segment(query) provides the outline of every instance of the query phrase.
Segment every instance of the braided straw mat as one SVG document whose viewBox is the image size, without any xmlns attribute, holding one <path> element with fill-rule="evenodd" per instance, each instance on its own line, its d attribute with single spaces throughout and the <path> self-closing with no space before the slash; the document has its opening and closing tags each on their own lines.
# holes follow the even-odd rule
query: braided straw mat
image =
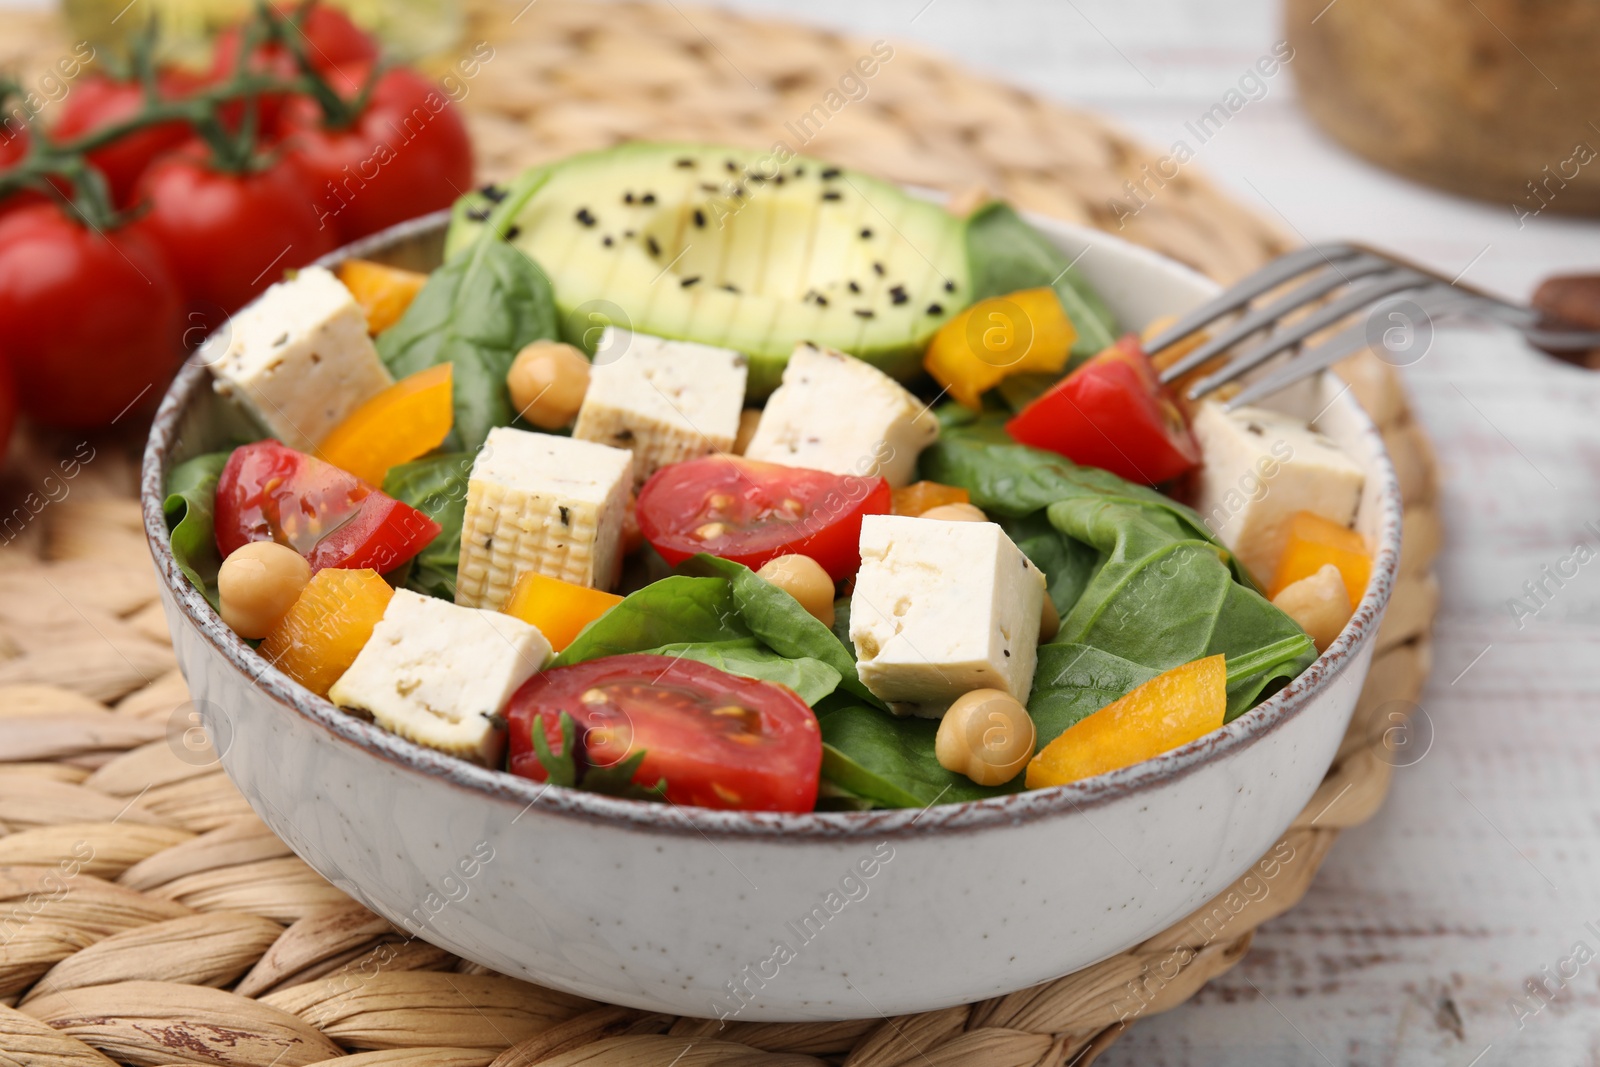
<svg viewBox="0 0 1600 1067">
<path fill-rule="evenodd" d="M 1340 369 L 1387 436 L 1407 501 L 1402 569 L 1365 690 L 1333 769 L 1274 853 L 1288 855 L 1269 895 L 1229 892 L 1202 910 L 1228 909 L 1227 940 L 1208 938 L 1186 920 L 1118 956 L 1048 984 L 984 1002 L 914 1016 L 828 1024 L 704 1023 L 590 1003 L 498 975 L 399 933 L 318 877 L 259 822 L 216 765 L 186 748 L 187 694 L 171 650 L 134 498 L 136 441 L 100 442 L 73 479 L 60 477 L 59 457 L 84 447 L 74 439 L 19 438 L 0 488 L 6 516 L 22 500 L 32 519 L 0 552 L 0 1064 L 216 1064 L 288 1067 L 304 1064 L 555 1065 L 797 1065 L 1026 1067 L 1089 1063 L 1120 1034 L 1127 1017 L 1170 1009 L 1243 958 L 1255 928 L 1299 900 L 1340 830 L 1369 818 L 1383 801 L 1394 763 L 1395 710 L 1413 707 L 1429 668 L 1429 632 L 1438 597 L 1431 566 L 1440 538 L 1433 461 L 1391 368 L 1364 354 Z M 705 9 L 540 1 L 527 7 L 473 11 L 469 41 L 491 41 L 494 56 L 465 84 L 484 175 L 501 178 L 530 163 L 638 136 L 800 146 L 783 124 L 819 102 L 871 43 Z M 860 99 L 835 113 L 803 151 L 907 182 L 957 191 L 980 185 L 1027 208 L 1080 223 L 1111 223 L 1108 202 L 1153 154 L 1102 123 L 897 45 Z M 1130 222 L 1123 234 L 1226 281 L 1286 247 L 1278 234 L 1185 170 Z M 48 16 L 11 13 L 0 36 L 0 65 L 44 65 L 65 39 Z"/>
</svg>

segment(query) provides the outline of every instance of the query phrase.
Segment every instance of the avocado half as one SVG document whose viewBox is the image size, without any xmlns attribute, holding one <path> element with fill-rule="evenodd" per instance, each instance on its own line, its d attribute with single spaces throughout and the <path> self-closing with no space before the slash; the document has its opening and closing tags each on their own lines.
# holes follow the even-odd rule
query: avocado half
<svg viewBox="0 0 1600 1067">
<path fill-rule="evenodd" d="M 565 339 L 592 353 L 604 326 L 612 324 L 656 336 L 728 347 L 750 356 L 749 394 L 761 397 L 775 388 L 795 344 L 805 341 L 850 353 L 903 380 L 917 373 L 931 334 L 972 301 L 964 223 L 941 207 L 874 177 L 788 152 L 663 143 L 632 143 L 578 156 L 528 172 L 509 189 L 474 192 L 457 203 L 446 249 L 450 254 L 477 238 L 497 202 L 524 195 L 504 234 L 544 269 L 554 289 Z"/>
</svg>

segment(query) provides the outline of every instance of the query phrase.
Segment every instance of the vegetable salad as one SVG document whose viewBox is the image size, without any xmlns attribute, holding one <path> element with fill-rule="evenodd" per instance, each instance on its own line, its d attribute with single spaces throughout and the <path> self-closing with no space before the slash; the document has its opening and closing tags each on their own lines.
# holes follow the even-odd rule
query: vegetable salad
<svg viewBox="0 0 1600 1067">
<path fill-rule="evenodd" d="M 1060 785 L 1150 759 L 1236 719 L 1302 672 L 1346 625 L 1370 575 L 1370 552 L 1353 524 L 1363 471 L 1315 428 L 1276 412 L 1181 403 L 1158 382 L 1158 367 L 1201 339 L 1148 355 L 1051 243 L 1000 202 L 961 216 L 821 161 L 704 146 L 630 145 L 550 165 L 458 202 L 443 265 L 427 276 L 364 260 L 296 272 L 272 287 L 203 350 L 219 391 L 260 426 L 260 438 L 184 462 L 170 474 L 167 506 L 174 557 L 230 627 L 304 687 L 408 740 L 523 777 L 614 795 L 717 808 L 788 811 L 924 806 Z"/>
</svg>

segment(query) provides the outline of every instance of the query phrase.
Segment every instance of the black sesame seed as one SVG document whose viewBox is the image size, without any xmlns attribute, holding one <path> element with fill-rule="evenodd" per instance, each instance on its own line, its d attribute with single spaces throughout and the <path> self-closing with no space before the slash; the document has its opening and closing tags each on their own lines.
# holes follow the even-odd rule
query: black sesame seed
<svg viewBox="0 0 1600 1067">
<path fill-rule="evenodd" d="M 825 307 L 829 306 L 829 303 L 826 297 L 818 293 L 815 300 L 818 306 Z"/>
<path fill-rule="evenodd" d="M 944 290 L 947 292 L 955 292 L 956 286 L 954 282 L 950 280 L 946 280 L 944 283 Z"/>
<path fill-rule="evenodd" d="M 603 246 L 608 247 L 612 247 L 614 244 L 614 239 L 609 235 L 605 235 L 602 239 Z"/>
<path fill-rule="evenodd" d="M 893 305 L 901 305 L 909 301 L 909 297 L 903 285 L 895 285 L 889 291 Z"/>
<path fill-rule="evenodd" d="M 505 239 L 509 241 L 517 238 L 522 233 L 520 226 L 512 225 L 505 231 Z"/>
<path fill-rule="evenodd" d="M 646 246 L 651 256 L 659 256 L 661 250 L 658 242 L 652 234 L 646 238 Z"/>
<path fill-rule="evenodd" d="M 624 193 L 623 198 L 623 203 L 628 205 L 635 204 L 635 196 L 631 190 Z"/>
<path fill-rule="evenodd" d="M 700 190 L 707 192 L 714 193 L 718 192 L 721 187 L 718 184 L 710 182 L 704 182 L 700 183 Z"/>
<path fill-rule="evenodd" d="M 470 221 L 482 222 L 487 220 L 491 213 L 491 209 L 486 206 L 481 208 L 471 208 L 465 213 Z"/>
<path fill-rule="evenodd" d="M 640 203 L 646 205 L 653 205 L 656 201 L 656 195 L 652 192 L 646 192 L 640 199 Z"/>
<path fill-rule="evenodd" d="M 494 203 L 498 203 L 503 201 L 507 194 L 507 190 L 499 186 L 492 184 L 488 184 L 481 187 L 479 191 L 485 198 Z"/>
<path fill-rule="evenodd" d="M 758 173 L 750 173 L 746 175 L 748 181 L 759 184 L 766 182 L 767 178 L 763 175 Z"/>
<path fill-rule="evenodd" d="M 785 178 L 783 174 L 779 173 L 772 179 L 776 184 L 781 185 L 785 183 Z"/>
<path fill-rule="evenodd" d="M 880 262 L 875 261 L 872 265 L 873 272 L 881 277 L 885 275 L 886 271 L 884 265 Z"/>
<path fill-rule="evenodd" d="M 564 506 L 558 506 L 558 511 L 562 525 L 566 526 L 570 525 L 570 512 L 568 507 Z"/>
<path fill-rule="evenodd" d="M 731 293 L 737 294 L 741 292 L 736 286 L 731 283 L 723 283 L 721 288 Z"/>
<path fill-rule="evenodd" d="M 825 180 L 831 180 L 838 177 L 841 173 L 839 168 L 830 167 L 825 169 L 820 172 L 820 177 Z"/>
<path fill-rule="evenodd" d="M 1009 658 L 1011 654 L 1009 649 L 1003 649 L 1003 655 L 1007 658 Z"/>
<path fill-rule="evenodd" d="M 793 171 L 793 175 L 796 179 L 803 177 L 805 170 L 803 166 L 797 165 Z"/>
<path fill-rule="evenodd" d="M 838 201 L 842 199 L 842 194 L 834 190 L 828 190 L 823 193 L 821 199 L 825 201 Z"/>
<path fill-rule="evenodd" d="M 737 174 L 738 168 L 734 160 L 729 159 L 725 161 L 725 167 L 728 172 Z"/>
<path fill-rule="evenodd" d="M 693 220 L 696 227 L 704 228 L 705 223 L 705 217 L 704 213 L 701 209 L 696 208 L 693 213 Z"/>
<path fill-rule="evenodd" d="M 632 229 L 628 229 L 624 231 L 624 238 L 631 239 L 635 237 L 635 231 Z"/>
<path fill-rule="evenodd" d="M 875 312 L 869 309 L 855 309 L 853 313 L 856 316 L 865 319 L 871 319 L 875 317 Z"/>
<path fill-rule="evenodd" d="M 681 288 L 689 288 L 695 285 L 702 279 L 699 275 L 688 276 L 681 279 L 680 284 Z"/>
<path fill-rule="evenodd" d="M 870 228 L 864 227 L 859 232 L 860 239 L 869 239 L 873 236 L 873 232 Z"/>
<path fill-rule="evenodd" d="M 850 280 L 847 284 L 851 293 L 861 293 L 861 288 L 855 280 Z"/>
<path fill-rule="evenodd" d="M 576 220 L 586 227 L 593 227 L 597 221 L 594 215 L 585 207 L 580 207 L 577 211 L 574 216 Z"/>
<path fill-rule="evenodd" d="M 692 168 L 696 166 L 696 162 L 693 158 L 687 157 L 683 157 L 676 160 L 675 165 L 680 168 Z"/>
<path fill-rule="evenodd" d="M 927 314 L 932 315 L 938 315 L 942 314 L 944 309 L 942 307 L 939 303 L 930 303 L 927 308 Z"/>
<path fill-rule="evenodd" d="M 733 191 L 734 198 L 742 200 L 748 196 L 748 190 L 742 185 L 736 185 Z"/>
</svg>

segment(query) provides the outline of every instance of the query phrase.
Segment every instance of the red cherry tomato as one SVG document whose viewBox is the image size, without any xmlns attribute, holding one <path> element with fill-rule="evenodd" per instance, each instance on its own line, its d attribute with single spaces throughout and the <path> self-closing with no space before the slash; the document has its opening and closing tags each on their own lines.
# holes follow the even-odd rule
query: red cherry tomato
<svg viewBox="0 0 1600 1067">
<path fill-rule="evenodd" d="M 674 565 L 701 551 L 739 562 L 753 569 L 778 556 L 796 552 L 813 557 L 836 582 L 854 574 L 860 567 L 859 540 L 863 516 L 890 513 L 891 489 L 884 478 L 853 476 L 777 465 L 726 455 L 714 455 L 667 466 L 656 472 L 640 491 L 637 503 L 638 522 L 645 538 L 668 563 Z"/>
<path fill-rule="evenodd" d="M 17 413 L 17 402 L 15 389 L 9 365 L 4 357 L 0 354 L 0 468 L 4 462 Z"/>
<path fill-rule="evenodd" d="M 182 307 L 177 285 L 160 250 L 128 228 L 103 236 L 69 219 L 54 204 L 32 204 L 0 215 L 0 340 L 9 356 L 20 403 L 32 420 L 46 425 L 87 428 L 107 425 L 140 399 L 154 403 L 181 359 Z"/>
<path fill-rule="evenodd" d="M 644 755 L 631 780 L 648 788 L 665 779 L 667 799 L 678 804 L 725 809 L 804 812 L 815 808 L 822 753 L 821 734 L 813 713 L 795 693 L 779 685 L 736 676 L 697 661 L 646 654 L 632 654 L 599 659 L 536 674 L 512 696 L 508 709 L 512 773 L 543 782 L 549 777 L 532 744 L 532 729 L 543 728 L 552 753 L 562 755 L 561 714 L 575 722 L 578 751 L 572 754 L 582 775 L 594 768 L 614 767 L 639 753 Z"/>
<path fill-rule="evenodd" d="M 144 176 L 138 194 L 151 203 L 148 213 L 133 225 L 167 252 L 191 312 L 213 327 L 283 275 L 286 269 L 303 266 L 332 250 L 337 244 L 333 229 L 319 227 L 306 179 L 293 160 L 280 160 L 263 171 L 238 175 L 212 170 L 200 152 L 191 148 L 158 161 Z"/>
<path fill-rule="evenodd" d="M 440 532 L 441 527 L 425 515 L 334 466 L 270 439 L 236 448 L 226 464 L 217 484 L 214 521 L 217 546 L 223 557 L 250 541 L 273 540 L 305 555 L 315 571 L 328 568 L 391 570 L 412 558 Z"/>
<path fill-rule="evenodd" d="M 286 104 L 282 120 L 288 145 L 313 179 L 319 214 L 326 224 L 336 225 L 347 242 L 402 221 L 448 206 L 472 187 L 473 167 L 470 141 L 462 115 L 437 84 L 408 68 L 394 68 L 382 74 L 375 85 L 368 106 L 352 127 L 341 130 L 323 128 L 321 110 L 308 98 L 298 98 Z M 347 98 L 354 98 L 368 75 L 367 66 L 353 66 L 329 79 Z"/>
<path fill-rule="evenodd" d="M 1078 464 L 1102 468 L 1130 481 L 1151 485 L 1171 480 L 1200 463 L 1200 451 L 1185 422 L 1182 413 L 1160 383 L 1156 371 L 1134 335 L 1126 336 L 1098 354 L 1020 411 L 1006 426 L 1012 437 L 1022 444 L 1059 453 Z"/>
<path fill-rule="evenodd" d="M 50 136 L 57 141 L 70 141 L 137 114 L 145 105 L 144 88 L 135 81 L 120 81 L 96 73 L 77 82 L 62 103 L 62 112 Z M 175 121 L 149 127 L 124 137 L 90 153 L 89 162 L 105 176 L 117 206 L 129 205 L 139 178 L 155 159 L 187 141 L 192 132 L 185 122 Z M 179 99 L 198 87 L 199 79 L 179 72 L 163 72 L 158 79 L 159 93 L 165 99 Z"/>
<path fill-rule="evenodd" d="M 305 4 L 300 30 L 307 57 L 314 69 L 323 74 L 338 70 L 349 64 L 369 63 L 379 56 L 379 48 L 376 39 L 356 25 L 344 12 L 328 4 L 314 1 Z M 242 42 L 241 27 L 233 26 L 220 31 L 215 41 L 211 74 L 213 80 L 222 80 L 235 71 Z M 298 74 L 292 57 L 281 45 L 274 43 L 259 47 L 257 56 L 258 68 L 287 76 Z M 273 4 L 279 14 L 291 14 L 295 8 L 291 4 Z"/>
</svg>

